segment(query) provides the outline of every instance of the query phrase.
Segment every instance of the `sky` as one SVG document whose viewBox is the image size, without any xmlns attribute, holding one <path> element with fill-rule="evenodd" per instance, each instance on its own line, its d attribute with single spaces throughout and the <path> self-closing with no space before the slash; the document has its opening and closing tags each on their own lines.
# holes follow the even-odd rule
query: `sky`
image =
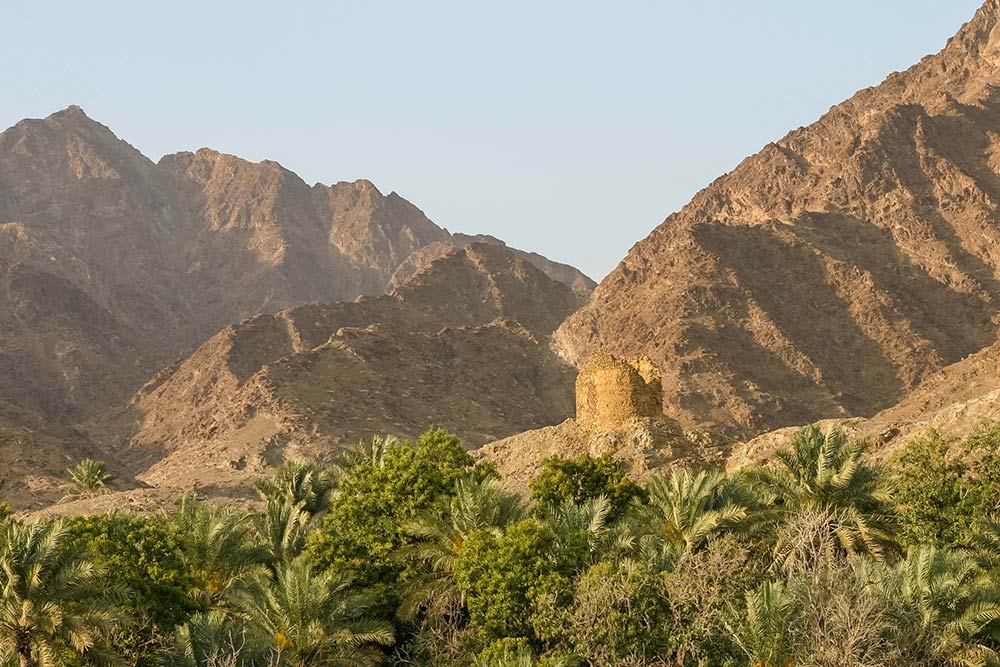
<svg viewBox="0 0 1000 667">
<path fill-rule="evenodd" d="M 151 158 L 205 146 L 253 160 L 275 159 L 310 183 L 369 178 L 384 192 L 396 191 L 449 231 L 487 233 L 578 267 L 599 281 L 642 238 L 707 184 L 791 129 L 812 123 L 834 104 L 939 50 L 980 5 L 982 0 L 674 0 L 449 2 L 368 0 L 311 2 L 177 0 L 159 2 L 0 0 L 0 15 L 5 27 L 0 51 L 0 127 L 76 104 Z"/>
</svg>

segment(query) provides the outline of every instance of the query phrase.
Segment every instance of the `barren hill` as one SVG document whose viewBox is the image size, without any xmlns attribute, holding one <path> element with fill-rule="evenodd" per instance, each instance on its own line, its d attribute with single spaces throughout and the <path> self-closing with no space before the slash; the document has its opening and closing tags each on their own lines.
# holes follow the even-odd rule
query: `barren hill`
<svg viewBox="0 0 1000 667">
<path fill-rule="evenodd" d="M 93 450 L 79 426 L 125 401 L 172 360 L 188 355 L 221 329 L 251 317 L 313 303 L 328 303 L 381 294 L 419 271 L 430 281 L 432 260 L 449 257 L 471 237 L 454 235 L 430 221 L 418 208 L 395 193 L 384 195 L 368 180 L 311 186 L 276 162 L 253 163 L 206 149 L 166 156 L 155 164 L 75 105 L 41 120 L 25 120 L 0 134 L 0 457 L 7 464 L 0 474 L 0 499 L 50 501 L 65 467 Z M 500 249 L 501 263 L 473 276 L 458 270 L 433 280 L 442 295 L 449 289 L 454 314 L 465 308 L 465 318 L 433 320 L 439 314 L 414 296 L 412 313 L 378 312 L 380 306 L 344 304 L 328 312 L 318 305 L 275 318 L 300 352 L 323 344 L 340 328 L 403 320 L 409 325 L 423 316 L 424 328 L 403 328 L 433 335 L 445 324 L 479 326 L 514 313 L 529 331 L 553 330 L 594 284 L 573 268 L 530 253 L 508 249 L 497 239 L 482 237 Z M 276 357 L 266 347 L 243 357 L 233 352 L 235 372 L 242 382 L 264 365 L 294 350 L 284 347 Z M 308 320 L 298 329 L 284 322 L 322 312 L 341 323 L 317 333 L 327 322 Z M 398 300 L 412 297 L 420 281 L 399 290 Z M 245 352 L 254 346 L 239 335 L 235 347 Z M 486 249 L 464 258 L 493 257 Z M 542 307 L 537 304 L 548 296 L 556 300 Z M 519 309 L 523 298 L 535 309 Z"/>
<path fill-rule="evenodd" d="M 574 292 L 504 246 L 477 243 L 449 251 L 385 296 L 324 305 L 310 305 L 256 317 L 226 328 L 206 342 L 190 357 L 163 371 L 138 392 L 129 405 L 91 423 L 90 429 L 96 441 L 131 468 L 142 482 L 160 487 L 232 489 L 287 457 L 306 456 L 329 460 L 346 445 L 377 432 L 412 438 L 434 424 L 456 432 L 471 446 L 561 421 L 572 414 L 574 370 L 549 351 L 549 336 L 578 303 Z"/>
<path fill-rule="evenodd" d="M 276 162 L 254 163 L 206 149 L 166 156 L 157 165 L 74 106 L 43 119 L 23 121 L 0 134 L 0 309 L 6 314 L 0 321 L 0 398 L 15 399 L 62 421 L 85 417 L 124 399 L 167 362 L 189 352 L 219 329 L 252 316 L 313 302 L 322 303 L 380 294 L 425 263 L 410 258 L 429 245 L 439 257 L 444 248 L 465 243 L 429 220 L 418 208 L 395 193 L 383 195 L 368 181 L 310 186 Z M 529 255 L 543 269 L 577 287 L 589 281 L 572 268 Z M 16 396 L 4 385 L 12 383 L 28 390 Z"/>
<path fill-rule="evenodd" d="M 556 336 L 564 356 L 577 363 L 599 348 L 627 356 L 647 355 L 663 370 L 666 410 L 687 424 L 714 423 L 741 437 L 826 417 L 871 415 L 898 402 L 931 373 L 989 345 L 996 339 L 1000 298 L 1000 93 L 1000 2 L 989 0 L 942 52 L 831 109 L 814 125 L 796 130 L 717 180 L 638 243 L 596 290 L 589 303 L 560 328 Z"/>
</svg>

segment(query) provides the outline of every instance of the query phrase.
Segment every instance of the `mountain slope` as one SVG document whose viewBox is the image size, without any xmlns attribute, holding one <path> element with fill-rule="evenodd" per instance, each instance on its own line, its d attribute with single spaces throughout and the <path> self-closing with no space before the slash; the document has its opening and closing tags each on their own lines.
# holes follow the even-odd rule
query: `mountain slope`
<svg viewBox="0 0 1000 667">
<path fill-rule="evenodd" d="M 548 343 L 551 333 L 578 304 L 576 293 L 509 249 L 495 244 L 476 243 L 447 252 L 385 296 L 324 305 L 309 305 L 251 319 L 229 327 L 207 341 L 194 354 L 162 372 L 139 391 L 126 408 L 113 411 L 88 425 L 92 436 L 117 460 L 124 460 L 142 482 L 156 486 L 231 489 L 247 484 L 260 472 L 288 457 L 305 456 L 327 459 L 361 438 L 380 432 L 411 438 L 434 424 L 455 431 L 469 447 L 564 420 L 573 413 L 573 369 L 553 355 Z"/>
<path fill-rule="evenodd" d="M 989 0 L 942 52 L 835 107 L 811 127 L 798 129 L 717 180 L 640 242 L 595 291 L 590 301 L 556 332 L 562 354 L 577 363 L 599 348 L 626 356 L 647 355 L 663 370 L 665 408 L 688 425 L 714 423 L 741 437 L 825 417 L 873 414 L 898 402 L 927 375 L 988 345 L 996 338 L 1000 292 L 1000 227 L 997 208 L 1000 197 L 1000 3 Z"/>
<path fill-rule="evenodd" d="M 429 246 L 434 258 L 461 241 L 433 223 L 415 206 L 394 193 L 383 195 L 369 181 L 308 186 L 294 173 L 271 161 L 253 163 L 206 149 L 166 156 L 157 165 L 74 106 L 43 119 L 23 121 L 0 134 L 0 309 L 8 315 L 0 321 L 0 360 L 4 376 L 0 381 L 0 399 L 18 402 L 62 422 L 76 422 L 125 399 L 156 371 L 227 325 L 264 312 L 274 312 L 309 302 L 330 302 L 383 293 L 427 262 L 410 258 Z M 533 257 L 533 261 L 579 287 L 588 280 L 573 269 Z M 11 391 L 8 383 L 27 391 Z"/>
</svg>

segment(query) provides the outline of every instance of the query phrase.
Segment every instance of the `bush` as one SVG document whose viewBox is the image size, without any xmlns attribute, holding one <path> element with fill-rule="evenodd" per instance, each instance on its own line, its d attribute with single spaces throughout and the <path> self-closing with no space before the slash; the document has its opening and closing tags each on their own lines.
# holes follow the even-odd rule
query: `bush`
<svg viewBox="0 0 1000 667">
<path fill-rule="evenodd" d="M 91 561 L 104 568 L 110 580 L 125 586 L 128 592 L 121 610 L 135 621 L 117 631 L 114 638 L 117 649 L 130 659 L 131 664 L 151 664 L 163 636 L 201 608 L 187 593 L 193 588 L 194 580 L 180 554 L 177 539 L 161 523 L 126 514 L 117 513 L 71 519 L 66 525 L 68 549 L 79 550 L 89 554 Z"/>
<path fill-rule="evenodd" d="M 541 472 L 530 482 L 531 498 L 540 505 L 556 505 L 568 499 L 579 504 L 602 495 L 611 501 L 613 518 L 620 517 L 633 499 L 642 499 L 645 495 L 643 489 L 626 477 L 621 462 L 606 454 L 597 458 L 585 455 L 575 459 L 549 457 L 543 461 Z"/>
<path fill-rule="evenodd" d="M 640 567 L 603 562 L 591 567 L 578 578 L 569 599 L 563 599 L 560 590 L 548 590 L 536 596 L 534 625 L 541 638 L 580 657 L 589 665 L 648 665 L 646 659 L 666 654 L 671 645 L 674 629 L 661 577 L 645 572 Z"/>
<path fill-rule="evenodd" d="M 474 461 L 455 437 L 441 430 L 430 430 L 421 437 L 415 446 L 408 443 L 393 443 L 376 457 L 357 457 L 342 479 L 320 531 L 312 535 L 308 542 L 307 550 L 313 562 L 323 569 L 348 569 L 354 571 L 362 584 L 394 586 L 403 568 L 393 556 L 402 547 L 410 543 L 412 538 L 402 530 L 420 512 L 436 505 L 453 490 L 457 480 L 474 469 Z"/>
<path fill-rule="evenodd" d="M 558 549 L 555 532 L 537 519 L 531 518 L 512 526 L 500 537 L 491 531 L 476 531 L 469 536 L 462 548 L 455 566 L 455 578 L 460 590 L 465 594 L 472 627 L 484 641 L 493 641 L 507 637 L 534 637 L 531 619 L 533 599 L 544 590 L 560 587 L 567 589 L 576 566 L 586 554 L 582 542 L 578 550 Z"/>
<path fill-rule="evenodd" d="M 1000 427 L 993 427 L 974 434 L 961 443 L 949 442 L 933 431 L 909 444 L 891 459 L 892 478 L 900 526 L 900 538 L 907 545 L 931 544 L 938 545 L 955 545 L 961 543 L 973 525 L 988 518 L 1000 502 Z"/>
</svg>

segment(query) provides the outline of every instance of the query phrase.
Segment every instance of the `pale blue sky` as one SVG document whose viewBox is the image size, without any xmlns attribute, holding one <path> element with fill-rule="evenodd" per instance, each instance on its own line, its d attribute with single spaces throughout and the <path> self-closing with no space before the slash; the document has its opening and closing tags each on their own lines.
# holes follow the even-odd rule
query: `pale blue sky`
<svg viewBox="0 0 1000 667">
<path fill-rule="evenodd" d="M 40 117 L 74 103 L 155 160 L 166 153 L 207 146 L 254 160 L 275 159 L 311 183 L 369 178 L 386 193 L 394 189 L 452 231 L 492 233 L 515 245 L 575 264 L 598 280 L 614 267 L 630 247 L 709 182 L 794 127 L 811 123 L 832 105 L 938 49 L 981 4 L 980 0 L 683 0 L 595 2 L 354 1 L 350 2 L 221 2 L 177 0 L 170 2 L 55 2 L 0 0 L 4 36 L 0 45 L 0 125 L 6 127 L 24 117 Z"/>
</svg>

